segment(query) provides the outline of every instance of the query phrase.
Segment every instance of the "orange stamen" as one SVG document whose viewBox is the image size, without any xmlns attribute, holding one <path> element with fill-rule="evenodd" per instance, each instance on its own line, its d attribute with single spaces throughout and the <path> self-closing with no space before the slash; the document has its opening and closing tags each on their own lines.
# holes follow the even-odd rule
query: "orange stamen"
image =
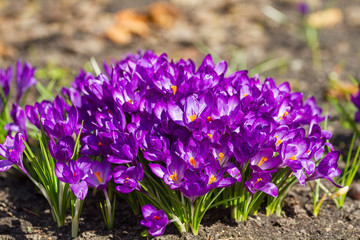
<svg viewBox="0 0 360 240">
<path fill-rule="evenodd" d="M 154 220 L 159 220 L 161 218 L 158 216 L 154 216 Z"/>
<path fill-rule="evenodd" d="M 290 160 L 294 160 L 293 161 L 298 159 L 294 156 L 296 155 L 294 155 L 290 157 Z"/>
<path fill-rule="evenodd" d="M 197 118 L 198 117 L 194 114 L 190 116 L 190 118 L 191 122 L 195 121 Z"/>
<path fill-rule="evenodd" d="M 210 123 L 212 120 L 211 116 L 208 116 L 207 119 Z"/>
<path fill-rule="evenodd" d="M 265 162 L 267 161 L 267 158 L 264 157 L 263 156 L 258 164 L 259 167 Z"/>
<path fill-rule="evenodd" d="M 131 98 L 128 102 L 131 104 L 133 104 L 133 100 Z"/>
<path fill-rule="evenodd" d="M 174 85 L 172 86 L 171 87 L 171 88 L 173 92 L 174 96 L 175 95 L 177 91 L 177 87 L 178 86 Z"/>
<path fill-rule="evenodd" d="M 178 180 L 177 174 L 176 169 L 170 177 L 171 179 L 172 180 L 177 182 Z"/>
<path fill-rule="evenodd" d="M 103 182 L 103 177 L 102 172 L 98 173 L 100 172 L 96 172 L 95 175 L 97 178 L 100 184 L 101 183 Z"/>
<path fill-rule="evenodd" d="M 288 112 L 286 111 L 280 116 L 280 120 L 281 120 L 288 115 Z"/>
<path fill-rule="evenodd" d="M 305 153 L 310 153 L 310 150 L 309 150 Z"/>
<path fill-rule="evenodd" d="M 125 178 L 125 182 L 127 185 L 129 178 L 129 177 Z"/>
<path fill-rule="evenodd" d="M 219 154 L 219 158 L 218 159 L 220 163 L 222 161 L 224 157 L 224 153 L 220 152 Z"/>
<path fill-rule="evenodd" d="M 99 141 L 98 145 L 101 146 L 103 146 L 103 144 Z"/>
<path fill-rule="evenodd" d="M 211 140 L 213 136 L 212 134 L 206 134 L 208 135 Z"/>
<path fill-rule="evenodd" d="M 258 178 L 256 182 L 257 183 L 263 180 L 261 179 L 263 178 Z"/>
<path fill-rule="evenodd" d="M 216 180 L 215 176 L 211 176 L 209 180 L 208 185 L 209 185 L 215 181 L 216 181 Z"/>
<path fill-rule="evenodd" d="M 194 168 L 196 165 L 196 161 L 192 156 L 189 161 L 192 165 Z"/>
<path fill-rule="evenodd" d="M 282 143 L 281 139 L 278 139 L 277 143 L 276 141 L 276 145 L 278 145 Z"/>
<path fill-rule="evenodd" d="M 248 96 L 250 94 L 246 93 L 244 94 L 244 98 Z"/>
</svg>

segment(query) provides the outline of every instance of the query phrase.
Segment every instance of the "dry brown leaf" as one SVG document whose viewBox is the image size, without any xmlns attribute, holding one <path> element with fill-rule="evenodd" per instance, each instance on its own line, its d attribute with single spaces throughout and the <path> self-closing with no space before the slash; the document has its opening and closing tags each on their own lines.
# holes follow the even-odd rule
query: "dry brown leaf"
<svg viewBox="0 0 360 240">
<path fill-rule="evenodd" d="M 167 28 L 167 29 L 172 27 L 178 16 L 178 11 L 175 6 L 172 5 L 166 2 L 156 2 L 151 5 L 149 11 L 150 11 L 150 15 L 154 23 L 163 28 Z"/>
<path fill-rule="evenodd" d="M 119 11 L 116 15 L 116 23 L 117 27 L 120 27 L 129 31 L 129 32 L 137 34 L 143 37 L 149 36 L 150 32 L 150 28 L 148 24 L 148 18 L 144 15 L 138 13 L 131 9 L 127 9 L 125 10 Z"/>
<path fill-rule="evenodd" d="M 341 10 L 337 8 L 331 8 L 321 11 L 315 12 L 309 15 L 308 20 L 309 25 L 313 27 L 318 29 L 325 28 L 330 28 L 334 26 L 343 22 L 343 18 L 344 18 L 343 14 Z"/>
<path fill-rule="evenodd" d="M 105 33 L 108 38 L 115 43 L 120 44 L 127 44 L 131 42 L 132 40 L 132 35 L 129 30 L 128 30 L 125 28 L 115 26 L 110 28 L 105 32 Z"/>
<path fill-rule="evenodd" d="M 341 81 L 339 81 L 330 89 L 327 91 L 328 96 L 339 99 L 348 99 L 349 101 L 350 95 L 356 94 L 358 90 L 358 86 L 352 83 L 345 82 Z"/>
</svg>

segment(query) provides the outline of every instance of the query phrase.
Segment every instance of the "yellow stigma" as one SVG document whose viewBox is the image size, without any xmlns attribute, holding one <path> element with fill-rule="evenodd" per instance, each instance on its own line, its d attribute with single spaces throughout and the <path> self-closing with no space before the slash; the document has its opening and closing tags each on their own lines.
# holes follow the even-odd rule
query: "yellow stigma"
<svg viewBox="0 0 360 240">
<path fill-rule="evenodd" d="M 267 158 L 264 157 L 263 156 L 258 164 L 259 167 L 265 162 L 267 161 Z"/>
<path fill-rule="evenodd" d="M 213 136 L 212 134 L 206 134 L 208 135 L 211 140 Z"/>
<path fill-rule="evenodd" d="M 12 151 L 12 149 L 9 149 L 9 153 L 13 152 Z"/>
<path fill-rule="evenodd" d="M 294 156 L 296 155 L 294 155 L 290 157 L 290 160 L 294 160 L 293 161 L 298 159 Z"/>
<path fill-rule="evenodd" d="M 250 94 L 246 93 L 244 94 L 244 98 L 248 96 Z"/>
<path fill-rule="evenodd" d="M 129 178 L 129 177 L 125 178 L 125 181 L 124 181 L 127 185 Z"/>
<path fill-rule="evenodd" d="M 280 120 L 281 120 L 288 115 L 288 112 L 286 111 L 280 116 Z"/>
<path fill-rule="evenodd" d="M 215 176 L 211 176 L 209 180 L 208 185 L 209 185 L 215 181 L 216 181 L 216 180 Z"/>
<path fill-rule="evenodd" d="M 191 122 L 195 121 L 197 118 L 198 117 L 194 114 L 190 116 L 190 118 Z"/>
<path fill-rule="evenodd" d="M 177 182 L 178 180 L 177 174 L 176 169 L 170 177 L 171 179 L 172 180 Z"/>
<path fill-rule="evenodd" d="M 99 182 L 99 183 L 103 183 L 103 177 L 102 172 L 98 173 L 100 172 L 96 172 L 95 175 L 97 178 Z"/>
<path fill-rule="evenodd" d="M 276 143 L 276 145 L 278 145 L 282 143 L 281 139 L 278 139 Z"/>
<path fill-rule="evenodd" d="M 176 85 L 172 85 L 171 88 L 172 89 L 174 96 L 176 94 L 177 90 L 177 86 Z"/>
<path fill-rule="evenodd" d="M 218 159 L 220 163 L 222 161 L 224 157 L 224 153 L 220 152 L 219 154 L 219 158 Z"/>
<path fill-rule="evenodd" d="M 133 104 L 133 100 L 131 98 L 128 102 L 131 104 Z"/>
<path fill-rule="evenodd" d="M 263 180 L 261 179 L 263 178 L 258 178 L 256 182 L 257 183 Z"/>
<path fill-rule="evenodd" d="M 207 119 L 210 123 L 212 120 L 211 116 L 208 116 Z"/>
<path fill-rule="evenodd" d="M 196 161 L 192 156 L 189 161 L 192 165 L 194 168 L 196 165 Z"/>
</svg>

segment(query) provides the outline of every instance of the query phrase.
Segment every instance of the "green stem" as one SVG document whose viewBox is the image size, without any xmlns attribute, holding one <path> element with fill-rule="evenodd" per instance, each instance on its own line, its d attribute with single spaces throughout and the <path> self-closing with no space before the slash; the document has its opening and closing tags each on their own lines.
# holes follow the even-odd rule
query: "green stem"
<svg viewBox="0 0 360 240">
<path fill-rule="evenodd" d="M 72 238 L 76 238 L 78 234 L 79 226 L 79 217 L 80 203 L 80 199 L 76 198 L 75 203 L 75 209 L 74 213 L 72 217 L 72 227 L 71 234 Z"/>
</svg>

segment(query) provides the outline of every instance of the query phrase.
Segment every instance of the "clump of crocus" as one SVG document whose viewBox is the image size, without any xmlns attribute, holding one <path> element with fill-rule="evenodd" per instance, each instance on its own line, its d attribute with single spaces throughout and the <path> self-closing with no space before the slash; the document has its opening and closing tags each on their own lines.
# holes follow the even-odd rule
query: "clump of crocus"
<svg viewBox="0 0 360 240">
<path fill-rule="evenodd" d="M 168 223 L 173 222 L 180 232 L 191 231 L 197 235 L 202 217 L 210 208 L 220 205 L 232 208 L 232 216 L 237 220 L 245 220 L 250 213 L 256 213 L 266 198 L 268 212 L 272 213 L 281 206 L 281 200 L 294 183 L 305 185 L 307 181 L 319 178 L 331 179 L 339 174 L 337 166 L 338 153 L 333 151 L 326 155 L 325 146 L 329 146 L 330 133 L 321 129 L 320 124 L 324 119 L 313 97 L 303 101 L 302 93 L 292 93 L 288 82 L 277 86 L 272 78 L 267 78 L 262 83 L 258 76 L 250 77 L 246 70 L 227 74 L 227 64 L 224 60 L 215 65 L 210 55 L 206 56 L 201 65 L 197 68 L 192 60 L 171 61 L 165 53 L 159 56 L 150 51 L 134 55 L 130 54 L 110 67 L 104 64 L 105 71 L 97 76 L 81 71 L 70 87 L 61 89 L 63 96 L 58 96 L 52 101 L 44 101 L 25 108 L 27 119 L 42 132 L 40 141 L 44 153 L 50 160 L 58 182 L 64 185 L 63 191 L 69 188 L 77 199 L 72 198 L 74 212 L 73 221 L 78 220 L 81 201 L 85 198 L 89 185 L 105 192 L 107 212 L 102 209 L 107 227 L 112 228 L 113 211 L 107 191 L 116 190 L 129 201 L 133 210 L 143 205 L 144 225 L 149 227 L 149 235 L 156 236 L 163 234 Z M 70 201 L 68 196 L 64 201 Z"/>
</svg>

